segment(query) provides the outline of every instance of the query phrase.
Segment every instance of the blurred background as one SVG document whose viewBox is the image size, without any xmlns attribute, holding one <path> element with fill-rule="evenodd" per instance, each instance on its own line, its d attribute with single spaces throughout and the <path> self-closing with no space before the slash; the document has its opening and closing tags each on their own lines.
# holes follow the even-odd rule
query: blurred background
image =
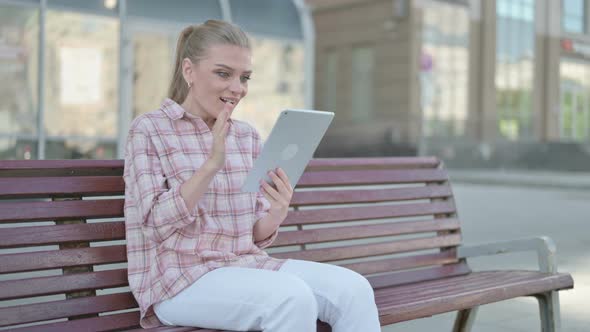
<svg viewBox="0 0 590 332">
<path fill-rule="evenodd" d="M 322 157 L 412 155 L 437 155 L 454 168 L 494 168 L 581 171 L 590 168 L 590 45 L 587 0 L 202 0 L 198 1 L 182 0 L 0 0 L 0 159 L 122 158 L 122 148 L 131 119 L 138 115 L 157 108 L 165 96 L 171 73 L 177 35 L 184 26 L 213 18 L 230 20 L 240 25 L 253 37 L 255 74 L 249 94 L 235 115 L 256 125 L 264 136 L 268 135 L 279 111 L 285 108 L 317 108 L 338 114 L 315 156 Z"/>
<path fill-rule="evenodd" d="M 121 159 L 129 125 L 134 117 L 158 108 L 167 93 L 178 33 L 186 26 L 212 18 L 235 22 L 250 34 L 253 43 L 254 73 L 248 96 L 233 115 L 255 125 L 265 138 L 283 108 L 311 108 L 336 112 L 336 116 L 315 157 L 436 155 L 444 160 L 450 171 L 466 244 L 548 235 L 557 242 L 559 269 L 573 274 L 576 291 L 561 292 L 563 331 L 587 331 L 590 324 L 587 305 L 590 294 L 590 203 L 590 1 L 586 0 L 153 0 L 0 0 L 0 159 Z M 473 331 L 540 331 L 538 308 L 532 299 L 518 299 L 482 306 Z M 536 268 L 536 256 L 529 253 L 470 262 L 474 268 Z M 384 331 L 436 331 L 452 327 L 453 313 L 386 327 Z"/>
</svg>

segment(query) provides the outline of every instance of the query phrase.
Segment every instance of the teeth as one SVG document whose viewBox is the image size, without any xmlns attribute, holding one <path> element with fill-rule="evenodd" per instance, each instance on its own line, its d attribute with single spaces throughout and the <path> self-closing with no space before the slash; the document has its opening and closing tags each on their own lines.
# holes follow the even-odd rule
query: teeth
<svg viewBox="0 0 590 332">
<path fill-rule="evenodd" d="M 228 102 L 233 105 L 234 104 L 236 103 L 233 101 L 228 100 L 224 98 L 220 98 L 223 102 L 228 103 Z"/>
</svg>

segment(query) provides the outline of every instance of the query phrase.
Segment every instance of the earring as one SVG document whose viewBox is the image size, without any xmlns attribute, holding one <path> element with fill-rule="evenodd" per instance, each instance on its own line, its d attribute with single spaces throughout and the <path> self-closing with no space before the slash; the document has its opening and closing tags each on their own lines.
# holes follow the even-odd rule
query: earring
<svg viewBox="0 0 590 332">
<path fill-rule="evenodd" d="M 191 82 L 187 82 L 188 88 L 190 89 L 192 87 L 193 83 Z"/>
</svg>

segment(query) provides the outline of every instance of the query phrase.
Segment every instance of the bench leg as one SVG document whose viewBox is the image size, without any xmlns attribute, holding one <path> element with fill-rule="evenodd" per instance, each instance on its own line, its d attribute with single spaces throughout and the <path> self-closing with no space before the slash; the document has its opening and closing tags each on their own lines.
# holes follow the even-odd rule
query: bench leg
<svg viewBox="0 0 590 332">
<path fill-rule="evenodd" d="M 561 329 L 560 312 L 559 295 L 557 291 L 554 291 L 541 294 L 535 295 L 539 303 L 540 314 L 541 322 L 541 332 L 559 332 Z"/>
<path fill-rule="evenodd" d="M 473 308 L 461 310 L 457 312 L 457 314 L 453 328 L 453 332 L 467 332 L 471 331 L 471 329 L 475 320 L 476 314 L 479 307 L 473 307 Z"/>
</svg>

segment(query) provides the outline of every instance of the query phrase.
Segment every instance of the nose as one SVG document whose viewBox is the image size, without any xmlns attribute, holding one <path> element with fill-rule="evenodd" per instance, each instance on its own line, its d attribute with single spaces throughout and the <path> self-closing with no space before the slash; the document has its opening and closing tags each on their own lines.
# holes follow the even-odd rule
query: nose
<svg viewBox="0 0 590 332">
<path fill-rule="evenodd" d="M 234 93 L 235 94 L 240 94 L 243 92 L 244 88 L 239 78 L 232 80 L 229 87 L 230 92 Z"/>
</svg>

